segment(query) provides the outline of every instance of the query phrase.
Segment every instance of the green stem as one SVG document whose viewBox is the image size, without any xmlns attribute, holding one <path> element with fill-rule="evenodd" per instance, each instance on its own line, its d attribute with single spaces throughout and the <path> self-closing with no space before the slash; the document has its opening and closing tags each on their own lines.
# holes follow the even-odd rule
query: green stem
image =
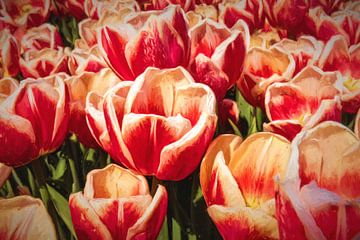
<svg viewBox="0 0 360 240">
<path fill-rule="evenodd" d="M 77 192 L 81 190 L 79 178 L 79 174 L 78 173 L 76 164 L 79 163 L 78 152 L 76 146 L 75 147 L 76 142 L 70 139 L 69 138 L 68 142 L 70 149 L 70 157 L 68 160 L 70 168 L 73 181 L 72 192 Z"/>
<path fill-rule="evenodd" d="M 21 180 L 14 169 L 12 169 L 12 176 L 18 186 L 23 187 L 24 186 Z"/>
</svg>

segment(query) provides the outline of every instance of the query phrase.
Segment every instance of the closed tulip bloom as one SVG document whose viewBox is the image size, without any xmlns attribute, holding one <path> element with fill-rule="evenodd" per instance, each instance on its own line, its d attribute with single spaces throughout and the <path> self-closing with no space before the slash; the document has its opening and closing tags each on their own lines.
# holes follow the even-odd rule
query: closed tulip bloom
<svg viewBox="0 0 360 240">
<path fill-rule="evenodd" d="M 57 49 L 57 47 L 62 47 L 63 45 L 62 39 L 60 34 L 57 28 L 53 25 L 46 23 L 39 26 L 40 27 L 35 27 L 28 29 L 24 36 L 22 37 L 21 44 L 21 48 L 23 52 L 25 52 L 31 50 L 38 50 L 38 51 L 44 48 L 48 48 Z"/>
<path fill-rule="evenodd" d="M 0 26 L 6 27 L 13 31 L 17 29 L 18 27 L 27 28 L 41 25 L 43 23 L 47 20 L 50 14 L 50 10 L 51 2 L 50 0 L 24 0 L 20 1 L 6 0 L 2 0 L 0 3 Z"/>
<path fill-rule="evenodd" d="M 121 163 L 131 169 L 145 175 L 155 175 L 158 179 L 169 180 L 179 180 L 184 178 L 194 171 L 213 136 L 216 127 L 217 117 L 215 113 L 216 103 L 214 93 L 205 84 L 195 83 L 189 73 L 181 67 L 177 68 L 160 70 L 153 68 L 149 68 L 134 81 L 124 81 L 110 89 L 104 96 L 94 93 L 89 93 L 86 104 L 87 118 L 88 124 L 94 137 L 103 148 L 110 153 L 114 160 Z"/>
<path fill-rule="evenodd" d="M 322 72 L 319 68 L 312 66 L 308 66 L 290 81 L 286 83 L 278 83 L 274 84 L 267 89 L 265 103 L 266 114 L 270 122 L 264 124 L 264 130 L 271 131 L 280 134 L 291 140 L 300 132 L 302 128 L 310 128 L 323 121 L 330 120 L 341 121 L 341 104 L 340 97 L 342 93 L 342 79 L 339 73 L 335 72 Z"/>
<path fill-rule="evenodd" d="M 22 75 L 26 78 L 30 77 L 35 78 L 46 77 L 53 74 L 61 72 L 68 73 L 68 54 L 69 48 L 59 48 L 57 49 L 45 48 L 39 51 L 35 50 L 25 52 L 22 58 L 20 58 L 20 68 Z"/>
<path fill-rule="evenodd" d="M 72 220 L 77 236 L 79 240 L 86 239 L 144 239 L 155 240 L 160 230 L 167 212 L 167 202 L 168 198 L 166 190 L 163 186 L 159 185 L 154 196 L 150 195 L 147 181 L 143 176 L 135 174 L 129 170 L 125 169 L 113 164 L 102 169 L 94 170 L 88 173 L 84 191 L 70 195 L 69 202 Z"/>
<path fill-rule="evenodd" d="M 264 107 L 265 94 L 267 87 L 276 82 L 285 82 L 290 80 L 295 70 L 295 62 L 292 55 L 276 47 L 272 47 L 268 49 L 260 47 L 253 47 L 248 51 L 244 65 L 244 73 L 237 83 L 237 86 L 246 100 L 252 105 L 255 106 Z"/>
<path fill-rule="evenodd" d="M 240 77 L 242 73 L 245 57 L 249 43 L 249 34 L 247 26 L 243 21 L 239 21 L 234 27 L 234 29 L 229 29 L 224 25 L 216 22 L 209 19 L 205 19 L 197 24 L 190 30 L 189 34 L 191 42 L 191 49 L 190 66 L 191 72 L 197 82 L 207 84 L 214 92 L 218 100 L 223 100 L 227 90 L 233 86 Z M 239 27 L 242 31 L 237 30 Z"/>
<path fill-rule="evenodd" d="M 275 186 L 273 178 L 277 175 L 282 175 L 287 166 L 290 154 L 290 143 L 286 139 L 279 135 L 271 133 L 262 132 L 251 135 L 244 141 L 238 136 L 234 135 L 221 135 L 214 140 L 209 147 L 202 162 L 200 170 L 200 181 L 205 200 L 208 207 L 207 211 L 224 239 L 278 239 L 278 230 L 277 221 L 275 215 Z"/>
<path fill-rule="evenodd" d="M 70 110 L 69 109 L 69 95 L 67 87 L 62 80 L 67 77 L 61 74 L 42 79 L 31 79 L 23 80 L 18 89 L 3 102 L 0 105 L 0 133 L 0 162 L 4 163 L 9 166 L 21 166 L 42 155 L 56 150 L 62 143 L 67 133 Z"/>
<path fill-rule="evenodd" d="M 99 30 L 98 39 L 99 46 L 105 60 L 109 65 L 118 75 L 122 80 L 133 80 L 144 71 L 147 67 L 170 68 L 180 66 L 187 67 L 189 56 L 189 48 L 188 25 L 185 14 L 179 6 L 171 5 L 161 11 L 151 11 L 141 12 L 129 15 L 124 23 L 113 26 L 106 26 Z"/>
<path fill-rule="evenodd" d="M 41 200 L 33 197 L 23 195 L 7 199 L 0 199 L 0 210 L 1 214 L 0 229 L 0 238 L 3 240 L 27 240 L 36 239 L 41 240 L 56 239 L 56 233 L 54 225 L 51 218 L 48 213 Z"/>
<path fill-rule="evenodd" d="M 106 68 L 96 73 L 90 72 L 84 72 L 76 76 L 66 79 L 65 81 L 69 88 L 70 92 L 71 101 L 70 106 L 71 110 L 71 114 L 69 126 L 69 130 L 74 133 L 75 133 L 81 143 L 88 147 L 97 147 L 99 146 L 96 141 L 93 137 L 87 125 L 86 120 L 85 106 L 86 98 L 87 94 L 92 91 L 102 95 L 111 87 L 115 85 L 121 81 L 111 69 Z"/>
<path fill-rule="evenodd" d="M 19 73 L 19 48 L 18 43 L 14 36 L 12 35 L 8 29 L 5 29 L 0 32 L 0 40 L 1 44 L 0 49 L 0 77 L 4 77 L 15 76 Z"/>
<path fill-rule="evenodd" d="M 278 190 L 276 196 L 276 209 L 279 226 L 280 239 L 317 239 L 321 240 L 332 239 L 357 239 L 360 232 L 360 208 L 359 204 L 360 194 L 358 185 L 359 177 L 359 159 L 360 150 L 359 139 L 349 129 L 337 122 L 328 121 L 320 124 L 313 128 L 302 132 L 293 140 L 291 157 L 283 179 L 278 181 Z"/>
</svg>

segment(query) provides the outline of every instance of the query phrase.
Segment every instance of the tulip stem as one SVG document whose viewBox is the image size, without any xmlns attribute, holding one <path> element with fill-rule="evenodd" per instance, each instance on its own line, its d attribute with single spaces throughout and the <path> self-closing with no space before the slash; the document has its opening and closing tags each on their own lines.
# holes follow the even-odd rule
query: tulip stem
<svg viewBox="0 0 360 240">
<path fill-rule="evenodd" d="M 21 180 L 14 169 L 12 169 L 12 176 L 18 186 L 23 187 L 24 186 Z"/>
<path fill-rule="evenodd" d="M 72 188 L 72 194 L 81 190 L 79 181 L 79 177 L 76 166 L 76 162 L 79 162 L 77 153 L 76 149 L 77 148 L 73 145 L 77 143 L 69 138 L 68 142 L 70 149 L 71 156 L 68 160 L 73 181 Z"/>
</svg>

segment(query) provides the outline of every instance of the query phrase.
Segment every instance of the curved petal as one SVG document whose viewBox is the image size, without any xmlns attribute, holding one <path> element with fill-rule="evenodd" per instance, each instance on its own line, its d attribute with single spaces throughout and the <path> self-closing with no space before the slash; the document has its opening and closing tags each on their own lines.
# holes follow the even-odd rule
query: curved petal
<svg viewBox="0 0 360 240">
<path fill-rule="evenodd" d="M 0 224 L 0 238 L 5 240 L 9 239 L 37 239 L 41 240 L 50 239 L 56 239 L 56 233 L 54 225 L 51 218 L 48 213 L 41 200 L 28 196 L 18 196 L 12 198 L 0 200 L 1 221 Z"/>
<path fill-rule="evenodd" d="M 1 188 L 6 181 L 10 175 L 12 170 L 12 168 L 7 166 L 4 164 L 0 163 L 0 186 Z"/>
<path fill-rule="evenodd" d="M 12 35 L 8 29 L 5 29 L 0 32 L 0 40 L 2 44 L 0 48 L 1 66 L 4 72 L 1 72 L 0 75 L 1 77 L 16 76 L 19 72 L 19 58 L 20 56 L 18 43 L 14 36 Z"/>
<path fill-rule="evenodd" d="M 5 101 L 7 97 L 11 95 L 17 89 L 19 85 L 19 83 L 16 79 L 8 77 L 9 78 L 4 78 L 0 79 L 0 104 L 4 101 Z"/>
</svg>

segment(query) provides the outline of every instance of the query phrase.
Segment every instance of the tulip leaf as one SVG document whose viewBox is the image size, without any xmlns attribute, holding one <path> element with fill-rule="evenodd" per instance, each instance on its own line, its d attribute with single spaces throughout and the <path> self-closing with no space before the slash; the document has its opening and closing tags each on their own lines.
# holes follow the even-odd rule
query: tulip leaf
<svg viewBox="0 0 360 240">
<path fill-rule="evenodd" d="M 181 240 L 181 228 L 178 222 L 173 218 L 172 219 L 172 239 L 175 240 Z"/>
<path fill-rule="evenodd" d="M 236 95 L 235 93 L 236 102 L 238 106 L 240 114 L 240 117 L 245 119 L 248 124 L 249 127 L 254 114 L 254 107 L 247 102 L 242 95 L 239 90 L 239 89 L 236 88 Z"/>
<path fill-rule="evenodd" d="M 227 120 L 229 121 L 231 128 L 232 126 L 232 128 L 234 132 L 234 134 L 235 134 L 242 137 L 242 135 L 240 131 L 234 122 L 230 119 Z"/>
<path fill-rule="evenodd" d="M 60 157 L 55 169 L 51 164 L 48 164 L 49 167 L 50 165 L 50 171 L 52 175 L 51 179 L 52 178 L 54 180 L 58 180 L 63 177 L 67 169 L 66 159 L 64 158 Z"/>
<path fill-rule="evenodd" d="M 36 191 L 34 178 L 32 173 L 31 171 L 27 166 L 26 170 L 27 172 L 27 180 L 29 184 L 30 189 L 33 196 L 36 194 Z"/>
<path fill-rule="evenodd" d="M 56 210 L 58 214 L 65 224 L 73 236 L 76 236 L 72 223 L 70 211 L 67 199 L 64 197 L 52 187 L 50 185 L 46 184 L 50 197 L 50 198 L 53 203 Z"/>
<path fill-rule="evenodd" d="M 165 217 L 165 219 L 159 234 L 157 238 L 157 240 L 167 240 L 169 239 L 168 232 L 168 228 L 167 217 Z"/>
</svg>

